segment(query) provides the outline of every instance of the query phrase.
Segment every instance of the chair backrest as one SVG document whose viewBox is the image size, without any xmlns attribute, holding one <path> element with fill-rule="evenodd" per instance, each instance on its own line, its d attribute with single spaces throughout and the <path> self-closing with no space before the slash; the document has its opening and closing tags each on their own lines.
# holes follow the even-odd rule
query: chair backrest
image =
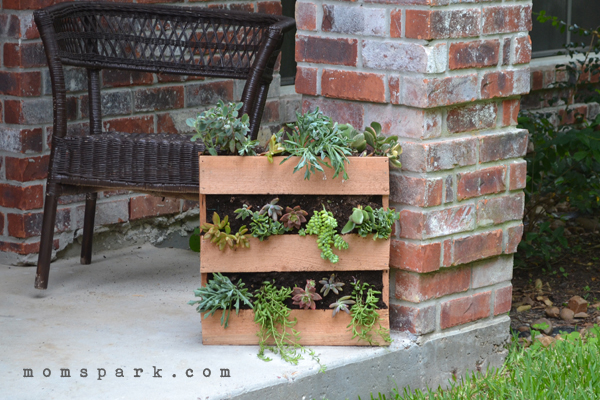
<svg viewBox="0 0 600 400">
<path fill-rule="evenodd" d="M 266 39 L 268 31 L 278 28 L 286 30 L 289 20 L 284 17 L 200 8 L 100 2 L 75 2 L 59 4 L 36 12 L 36 21 L 49 16 L 53 28 L 60 61 L 64 64 L 96 68 L 113 68 L 182 74 L 237 78 L 246 79 L 261 47 Z"/>
</svg>

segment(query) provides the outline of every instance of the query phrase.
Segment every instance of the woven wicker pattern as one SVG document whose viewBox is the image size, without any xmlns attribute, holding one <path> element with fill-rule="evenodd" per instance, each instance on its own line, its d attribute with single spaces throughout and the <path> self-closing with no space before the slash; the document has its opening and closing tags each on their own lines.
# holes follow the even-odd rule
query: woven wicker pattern
<svg viewBox="0 0 600 400">
<path fill-rule="evenodd" d="M 232 73 L 241 78 L 246 78 L 268 27 L 278 21 L 275 17 L 252 14 L 206 10 L 199 16 L 197 10 L 158 6 L 141 8 L 137 5 L 82 3 L 54 11 L 54 25 L 61 61 L 88 66 L 98 62 L 120 64 L 169 70 L 196 71 L 208 75 L 222 76 L 223 72 Z"/>
<path fill-rule="evenodd" d="M 167 134 L 132 134 L 112 132 L 95 135 L 57 138 L 54 142 L 54 166 L 51 177 L 57 181 L 67 184 L 79 183 L 83 180 L 91 184 L 99 184 L 110 187 L 159 187 L 163 190 L 174 190 L 193 193 L 198 191 L 198 153 L 204 151 L 204 145 L 199 142 L 191 142 L 188 136 Z"/>
</svg>

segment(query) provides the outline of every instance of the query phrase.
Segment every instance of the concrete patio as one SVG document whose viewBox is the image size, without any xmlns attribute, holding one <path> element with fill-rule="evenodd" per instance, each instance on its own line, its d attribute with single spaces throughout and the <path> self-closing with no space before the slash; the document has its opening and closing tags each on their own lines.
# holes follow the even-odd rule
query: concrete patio
<svg viewBox="0 0 600 400">
<path fill-rule="evenodd" d="M 95 254 L 92 265 L 82 266 L 77 258 L 62 259 L 52 264 L 48 291 L 38 291 L 33 288 L 35 268 L 0 265 L 0 382 L 3 399 L 64 399 L 68 398 L 103 399 L 353 399 L 368 399 L 370 393 L 389 393 L 396 385 L 401 388 L 409 384 L 412 388 L 445 384 L 453 375 L 462 375 L 465 370 L 484 370 L 489 366 L 500 366 L 506 352 L 501 345 L 508 335 L 509 316 L 445 333 L 443 338 L 433 334 L 419 342 L 414 335 L 392 332 L 393 344 L 388 348 L 342 347 L 313 347 L 328 370 L 319 374 L 317 365 L 308 356 L 296 366 L 282 362 L 277 355 L 270 363 L 256 358 L 258 346 L 202 346 L 200 316 L 187 304 L 200 280 L 197 254 L 181 249 L 159 248 L 148 245 Z M 61 368 L 70 370 L 71 377 L 61 377 Z M 24 378 L 24 369 L 31 369 L 33 377 Z M 222 369 L 230 370 L 230 377 L 221 377 Z M 124 377 L 116 377 L 117 369 L 122 369 Z M 154 376 L 154 369 L 160 369 L 160 378 Z"/>
</svg>

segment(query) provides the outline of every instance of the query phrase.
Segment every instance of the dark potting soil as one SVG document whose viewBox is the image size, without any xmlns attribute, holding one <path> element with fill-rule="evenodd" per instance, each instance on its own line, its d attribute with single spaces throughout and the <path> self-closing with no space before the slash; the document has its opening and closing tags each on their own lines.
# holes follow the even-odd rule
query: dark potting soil
<svg viewBox="0 0 600 400">
<path fill-rule="evenodd" d="M 222 218 L 229 216 L 232 232 L 237 232 L 242 225 L 246 225 L 249 229 L 250 221 L 249 217 L 244 221 L 236 218 L 235 210 L 241 208 L 245 204 L 252 207 L 251 211 L 258 211 L 265 205 L 269 203 L 275 198 L 279 198 L 278 205 L 283 207 L 283 216 L 287 205 L 291 208 L 300 205 L 302 209 L 308 212 L 307 221 L 312 217 L 314 211 L 322 210 L 324 205 L 327 211 L 331 211 L 338 222 L 338 231 L 339 233 L 351 216 L 353 208 L 359 205 L 365 206 L 369 205 L 374 208 L 378 208 L 382 207 L 382 196 L 364 196 L 351 195 L 343 196 L 321 195 L 283 195 L 279 196 L 273 195 L 206 195 L 207 219 L 211 223 L 214 211 Z M 297 234 L 296 229 L 288 233 L 291 234 Z"/>
<path fill-rule="evenodd" d="M 304 289 L 307 280 L 311 279 L 315 281 L 316 285 L 316 292 L 320 294 L 324 299 L 316 302 L 316 309 L 329 309 L 329 305 L 335 302 L 340 298 L 344 296 L 352 295 L 353 287 L 351 284 L 355 278 L 362 283 L 366 282 L 376 290 L 382 291 L 383 287 L 382 276 L 382 271 L 340 271 L 336 272 L 330 271 L 304 271 L 302 272 L 290 272 L 282 273 L 278 272 L 262 273 L 223 273 L 223 275 L 228 277 L 235 284 L 240 278 L 247 288 L 252 293 L 259 289 L 265 281 L 273 282 L 277 288 L 284 287 L 294 288 L 295 287 L 300 287 Z M 318 282 L 324 279 L 328 280 L 333 272 L 336 276 L 335 280 L 344 283 L 343 290 L 337 295 L 331 291 L 324 297 L 320 292 L 323 285 Z M 298 309 L 298 305 L 294 305 L 291 296 L 285 303 L 288 308 L 293 309 Z M 381 295 L 379 295 L 379 301 L 377 305 L 379 309 L 387 309 L 386 305 L 383 301 Z M 208 279 L 212 279 L 212 274 L 209 274 Z M 240 308 L 248 308 L 250 307 L 244 306 Z"/>
</svg>

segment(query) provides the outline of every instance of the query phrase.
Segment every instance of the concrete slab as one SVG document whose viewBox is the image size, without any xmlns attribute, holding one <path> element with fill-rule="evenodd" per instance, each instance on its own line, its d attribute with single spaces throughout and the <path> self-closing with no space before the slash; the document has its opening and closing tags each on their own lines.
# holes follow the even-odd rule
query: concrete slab
<svg viewBox="0 0 600 400">
<path fill-rule="evenodd" d="M 502 345 L 508 335 L 508 317 L 487 321 L 442 337 L 434 335 L 419 345 L 414 336 L 393 332 L 394 342 L 390 348 L 313 347 L 329 370 L 318 375 L 318 365 L 307 357 L 296 366 L 282 362 L 276 355 L 271 363 L 257 359 L 258 346 L 202 346 L 200 316 L 187 304 L 200 280 L 197 254 L 178 249 L 160 249 L 147 245 L 94 255 L 92 265 L 83 266 L 74 258 L 53 263 L 47 292 L 33 289 L 35 268 L 0 266 L 0 397 L 10 399 L 63 399 L 67 398 L 104 399 L 322 399 L 369 398 L 369 393 L 389 393 L 393 387 L 434 385 L 443 384 L 454 374 L 460 375 L 467 369 L 500 365 L 505 355 Z M 70 377 L 61 377 L 61 369 L 69 369 Z M 24 369 L 31 369 L 34 377 L 24 377 Z M 225 369 L 229 370 L 230 377 L 220 377 Z M 119 368 L 123 370 L 123 377 L 116 377 Z M 161 377 L 154 377 L 156 369 Z"/>
</svg>

